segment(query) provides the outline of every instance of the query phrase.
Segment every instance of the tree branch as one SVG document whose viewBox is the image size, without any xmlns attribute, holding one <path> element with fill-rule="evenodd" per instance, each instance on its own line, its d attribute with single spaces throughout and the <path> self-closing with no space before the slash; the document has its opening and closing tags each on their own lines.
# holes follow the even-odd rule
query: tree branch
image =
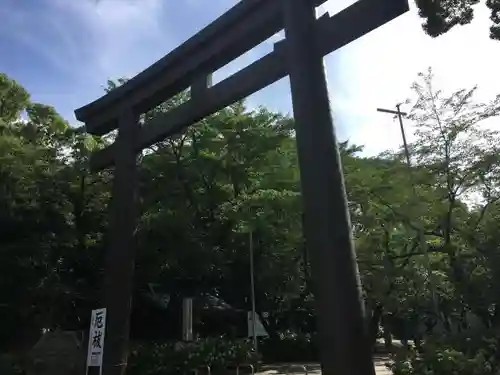
<svg viewBox="0 0 500 375">
<path fill-rule="evenodd" d="M 389 202 L 388 202 L 380 196 L 378 194 L 371 192 L 371 194 L 375 197 L 387 208 L 396 216 L 400 218 L 404 224 L 408 225 L 410 228 L 418 232 L 422 232 L 425 235 L 431 235 L 439 237 L 442 237 L 442 233 L 439 230 L 435 229 L 437 230 L 426 231 L 411 222 L 407 215 L 403 214 L 399 212 L 391 206 Z"/>
</svg>

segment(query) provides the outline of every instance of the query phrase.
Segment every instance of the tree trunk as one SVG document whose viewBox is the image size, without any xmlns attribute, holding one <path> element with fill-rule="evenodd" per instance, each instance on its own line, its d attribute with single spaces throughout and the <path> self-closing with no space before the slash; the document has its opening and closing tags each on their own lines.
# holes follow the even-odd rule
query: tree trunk
<svg viewBox="0 0 500 375">
<path fill-rule="evenodd" d="M 392 335 L 389 324 L 385 324 L 385 322 L 382 322 L 383 326 L 383 330 L 384 340 L 385 349 L 390 352 L 391 350 L 392 352 Z"/>
<path fill-rule="evenodd" d="M 382 305 L 378 304 L 377 304 L 374 309 L 370 319 L 369 326 L 370 342 L 372 350 L 375 348 L 376 341 L 379 327 L 381 321 L 383 310 L 383 309 Z"/>
</svg>

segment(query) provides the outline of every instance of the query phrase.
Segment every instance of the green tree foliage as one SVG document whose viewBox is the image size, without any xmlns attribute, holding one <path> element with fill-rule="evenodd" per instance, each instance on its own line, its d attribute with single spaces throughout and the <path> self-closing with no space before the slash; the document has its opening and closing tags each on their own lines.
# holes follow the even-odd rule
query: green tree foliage
<svg viewBox="0 0 500 375">
<path fill-rule="evenodd" d="M 500 150 L 498 145 L 499 135 L 497 131 L 490 130 L 482 125 L 484 120 L 490 119 L 498 115 L 500 110 L 500 96 L 495 97 L 491 102 L 478 104 L 473 101 L 476 88 L 458 91 L 449 96 L 445 96 L 439 91 L 432 88 L 432 71 L 421 75 L 421 83 L 416 83 L 413 87 L 418 97 L 410 116 L 417 126 L 417 139 L 412 146 L 412 151 L 419 166 L 425 167 L 432 178 L 430 188 L 438 192 L 441 197 L 439 202 L 441 207 L 434 215 L 431 229 L 436 233 L 434 249 L 444 255 L 450 267 L 450 274 L 463 307 L 477 309 L 477 303 L 468 303 L 469 298 L 475 298 L 477 291 L 472 288 L 468 278 L 474 264 L 467 260 L 478 250 L 465 242 L 466 237 L 462 234 L 470 223 L 468 218 L 471 214 L 469 207 L 474 198 L 479 198 L 478 207 L 473 209 L 486 210 L 500 198 L 499 182 Z M 482 317 L 487 311 L 474 311 Z M 482 218 L 478 218 L 474 225 L 480 224 Z"/>
<path fill-rule="evenodd" d="M 85 212 L 92 211 L 92 219 L 87 223 L 97 225 L 102 204 L 93 205 L 92 198 L 79 189 L 78 178 L 82 176 L 84 168 L 80 167 L 77 175 L 75 167 L 85 163 L 85 148 L 91 144 L 87 136 L 79 135 L 49 106 L 29 102 L 27 93 L 14 81 L 2 75 L 2 86 L 11 88 L 12 95 L 6 93 L 2 100 L 6 109 L 2 121 L 5 126 L 0 137 L 0 218 L 1 224 L 0 245 L 1 259 L 0 263 L 1 291 L 0 313 L 2 321 L 2 339 L 21 345 L 30 344 L 42 328 L 73 326 L 82 317 L 77 311 L 97 285 L 84 289 L 92 277 L 93 267 L 89 264 L 84 271 L 80 270 L 82 258 L 77 253 L 76 241 L 83 236 L 75 233 L 85 233 L 93 238 L 99 227 L 82 226 Z M 90 305 L 84 303 L 85 316 Z"/>
<path fill-rule="evenodd" d="M 473 7 L 481 1 L 479 0 L 415 0 L 416 4 L 419 9 L 419 15 L 426 20 L 423 26 L 426 33 L 432 37 L 436 37 L 445 33 L 457 25 L 465 25 L 470 23 L 474 16 L 474 11 Z M 489 9 L 491 13 L 490 18 L 493 24 L 490 28 L 490 38 L 500 40 L 500 0 L 488 0 L 484 3 Z"/>
<path fill-rule="evenodd" d="M 447 96 L 432 87 L 432 73 L 429 69 L 412 87 L 416 97 L 409 117 L 416 128 L 416 140 L 410 145 L 413 167 L 409 170 L 405 164 L 403 151 L 393 154 L 386 153 L 376 158 L 345 157 L 344 162 L 361 272 L 369 310 L 372 314 L 372 333 L 376 335 L 378 324 L 382 321 L 386 329 L 399 336 L 418 338 L 431 328 L 453 331 L 458 325 L 461 329 L 470 324 L 464 317 L 473 313 L 488 327 L 495 324 L 497 297 L 490 293 L 495 277 L 495 253 L 493 221 L 485 222 L 496 215 L 500 196 L 498 173 L 499 166 L 498 133 L 490 129 L 499 110 L 499 96 L 487 103 L 474 103 L 475 89 L 458 91 Z M 483 226 L 489 230 L 488 234 L 478 232 Z M 488 244 L 481 241 L 489 237 Z M 486 245 L 482 250 L 478 243 Z"/>
<path fill-rule="evenodd" d="M 254 254 L 257 311 L 271 336 L 271 347 L 287 339 L 303 348 L 310 344 L 315 332 L 311 277 L 303 238 L 299 175 L 292 118 L 260 108 L 249 109 L 240 101 L 204 119 L 180 134 L 152 146 L 141 154 L 139 168 L 140 215 L 137 230 L 138 242 L 132 324 L 132 339 L 162 339 L 178 337 L 180 299 L 186 296 L 195 296 L 196 330 L 202 335 L 234 334 L 228 326 L 245 328 L 245 314 L 250 308 L 249 246 L 251 231 Z M 415 97 L 409 117 L 416 128 L 415 141 L 410 144 L 412 167 L 406 165 L 402 151 L 368 158 L 360 155 L 362 148 L 348 143 L 340 143 L 356 247 L 373 341 L 382 327 L 386 338 L 415 339 L 428 353 L 432 336 L 437 333 L 449 339 L 459 331 L 498 328 L 500 313 L 498 291 L 500 284 L 498 249 L 500 234 L 499 135 L 484 123 L 495 121 L 500 108 L 500 96 L 485 104 L 474 103 L 475 88 L 446 95 L 433 88 L 431 71 L 419 76 L 413 87 Z M 90 309 L 98 304 L 103 273 L 103 254 L 107 245 L 108 207 L 112 174 L 109 170 L 92 175 L 88 169 L 89 154 L 112 141 L 113 136 L 96 138 L 75 130 L 51 107 L 31 102 L 25 89 L 4 75 L 1 79 L 2 129 L 0 136 L 0 320 L 2 349 L 13 350 L 31 345 L 43 329 L 86 329 Z M 187 91 L 146 113 L 141 119 L 144 127 L 156 116 L 179 105 L 190 96 Z M 155 288 L 170 296 L 168 307 L 151 296 Z M 465 349 L 447 341 L 436 345 L 465 354 Z M 206 308 L 214 299 L 220 301 L 216 313 Z M 127 80 L 107 83 L 110 91 Z M 313 356 L 315 350 L 300 350 Z"/>
<path fill-rule="evenodd" d="M 29 94 L 24 88 L 15 81 L 10 79 L 6 74 L 0 72 L 0 128 L 3 132 L 5 128 L 9 125 L 15 124 L 18 120 L 23 110 L 25 110 L 29 102 Z"/>
<path fill-rule="evenodd" d="M 440 334 L 439 338 L 426 334 L 424 345 L 417 353 L 407 352 L 397 360 L 393 370 L 401 374 L 448 373 L 495 373 L 499 361 L 495 338 L 492 350 L 488 341 L 499 325 L 498 299 L 494 289 L 498 290 L 497 262 L 498 242 L 498 223 L 495 228 L 493 222 L 498 216 L 498 201 L 500 197 L 498 169 L 500 165 L 498 140 L 500 135 L 493 128 L 500 109 L 500 100 L 499 96 L 486 103 L 477 103 L 473 100 L 476 89 L 462 90 L 446 95 L 433 87 L 431 70 L 421 75 L 413 87 L 416 97 L 410 116 L 416 126 L 416 140 L 410 146 L 417 167 L 425 171 L 424 183 L 416 186 L 415 192 L 430 214 L 425 221 L 424 232 L 430 255 L 431 278 L 436 289 L 439 320 L 433 331 Z M 429 201 L 424 193 L 427 190 L 437 194 Z"/>
</svg>

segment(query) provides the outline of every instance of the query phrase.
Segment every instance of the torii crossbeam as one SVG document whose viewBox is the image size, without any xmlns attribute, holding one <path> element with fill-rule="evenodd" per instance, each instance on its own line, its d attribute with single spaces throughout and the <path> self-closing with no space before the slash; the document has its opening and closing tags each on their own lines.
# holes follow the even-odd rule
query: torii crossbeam
<svg viewBox="0 0 500 375">
<path fill-rule="evenodd" d="M 104 364 L 104 375 L 124 374 L 126 368 L 132 284 L 135 254 L 134 236 L 136 220 L 137 155 L 146 147 L 179 132 L 205 117 L 255 92 L 288 75 L 290 79 L 304 207 L 304 231 L 312 265 L 323 373 L 327 375 L 373 375 L 374 371 L 367 336 L 359 276 L 352 242 L 351 229 L 339 152 L 331 115 L 323 62 L 323 56 L 351 42 L 408 11 L 408 0 L 361 0 L 335 15 L 316 18 L 315 7 L 327 0 L 241 0 L 234 7 L 183 44 L 126 83 L 97 100 L 75 111 L 77 119 L 84 122 L 88 133 L 100 136 L 118 128 L 118 136 L 114 144 L 92 155 L 91 166 L 95 171 L 114 165 L 115 171 L 110 226 L 110 236 L 104 284 L 103 307 L 108 309 Z M 211 74 L 282 29 L 286 30 L 285 39 L 275 43 L 273 51 L 214 86 L 210 86 Z M 140 115 L 187 88 L 191 89 L 191 99 L 141 127 L 137 121 Z"/>
</svg>

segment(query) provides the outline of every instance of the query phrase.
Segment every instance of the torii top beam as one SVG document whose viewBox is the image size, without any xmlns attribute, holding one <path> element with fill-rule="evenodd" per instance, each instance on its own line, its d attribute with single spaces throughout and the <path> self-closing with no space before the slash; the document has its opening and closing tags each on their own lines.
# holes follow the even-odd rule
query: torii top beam
<svg viewBox="0 0 500 375">
<path fill-rule="evenodd" d="M 141 130 L 135 146 L 137 152 L 150 145 L 180 131 L 187 126 L 267 86 L 288 74 L 286 58 L 283 48 L 286 39 L 275 43 L 273 51 L 212 87 L 207 87 L 206 77 L 215 70 L 223 66 L 283 28 L 282 0 L 243 0 L 225 14 L 179 47 L 125 84 L 92 103 L 75 111 L 77 118 L 86 123 L 87 131 L 92 134 L 102 135 L 116 128 L 120 112 L 126 108 L 132 108 L 137 113 L 145 112 L 190 86 L 195 90 L 190 100 L 147 123 Z M 325 55 L 357 39 L 409 10 L 408 0 L 360 0 L 332 17 L 326 14 L 316 21 L 316 39 L 320 52 Z M 91 158 L 92 170 L 99 170 L 114 164 L 114 144 L 95 153 Z M 315 5 L 322 3 L 326 0 L 310 0 Z"/>
<path fill-rule="evenodd" d="M 275 0 L 241 0 L 228 11 L 171 52 L 121 86 L 117 88 L 91 103 L 75 111 L 76 118 L 85 123 L 87 132 L 96 135 L 103 135 L 117 128 L 117 120 L 121 108 L 132 107 L 140 113 L 146 112 L 170 97 L 190 86 L 192 82 L 200 72 L 210 73 L 215 71 L 272 36 L 283 28 L 283 21 L 281 11 L 281 1 Z M 309 0 L 316 6 L 327 0 Z"/>
</svg>

